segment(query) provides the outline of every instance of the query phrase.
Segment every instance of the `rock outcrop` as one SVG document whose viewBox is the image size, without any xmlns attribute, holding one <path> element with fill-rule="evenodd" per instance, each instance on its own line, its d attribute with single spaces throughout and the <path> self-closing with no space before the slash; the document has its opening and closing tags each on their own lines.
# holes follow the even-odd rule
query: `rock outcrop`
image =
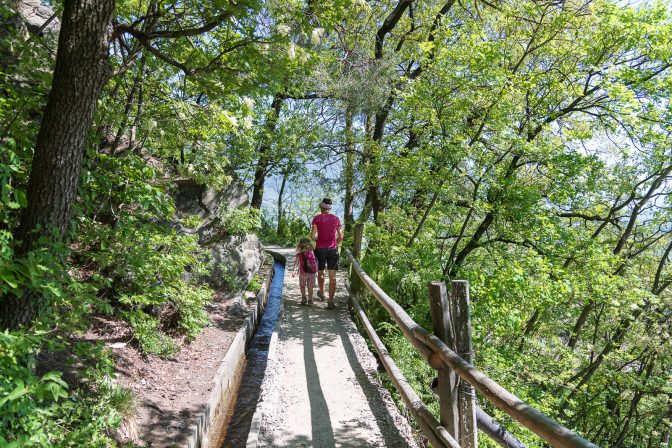
<svg viewBox="0 0 672 448">
<path fill-rule="evenodd" d="M 195 216 L 201 221 L 195 227 L 188 227 L 178 223 L 178 230 L 183 233 L 198 234 L 200 244 L 209 248 L 212 274 L 207 280 L 211 286 L 218 289 L 224 287 L 235 289 L 244 287 L 264 262 L 264 252 L 260 241 L 255 234 L 235 235 L 228 235 L 221 225 L 222 217 L 234 209 L 248 206 L 249 200 L 245 187 L 234 177 L 231 183 L 223 189 L 217 191 L 198 184 L 188 178 L 176 182 L 177 188 L 173 195 L 178 217 Z"/>
<path fill-rule="evenodd" d="M 16 3 L 16 8 L 18 15 L 29 33 L 40 35 L 48 33 L 57 34 L 60 28 L 60 22 L 54 10 L 50 7 L 42 4 L 41 0 L 18 0 Z"/>
<path fill-rule="evenodd" d="M 230 236 L 219 242 L 212 245 L 211 250 L 212 278 L 210 282 L 212 286 L 217 287 L 225 286 L 230 280 L 232 274 L 236 276 L 241 285 L 247 285 L 256 271 L 260 268 L 264 260 L 264 254 L 261 244 L 256 235 L 251 234 Z"/>
<path fill-rule="evenodd" d="M 176 210 L 179 214 L 188 214 L 197 216 L 205 221 L 209 221 L 221 215 L 221 212 L 245 206 L 250 202 L 245 188 L 235 176 L 229 185 L 218 191 L 209 188 L 205 186 L 201 185 L 190 179 L 180 179 L 176 181 L 177 189 L 174 195 Z"/>
</svg>

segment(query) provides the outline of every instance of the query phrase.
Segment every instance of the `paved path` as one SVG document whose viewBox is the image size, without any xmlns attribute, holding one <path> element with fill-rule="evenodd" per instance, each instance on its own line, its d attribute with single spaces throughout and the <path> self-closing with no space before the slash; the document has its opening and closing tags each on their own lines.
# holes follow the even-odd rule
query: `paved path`
<svg viewBox="0 0 672 448">
<path fill-rule="evenodd" d="M 311 447 L 320 448 L 343 447 L 416 447 L 409 424 L 393 404 L 388 392 L 381 385 L 377 378 L 377 364 L 347 312 L 346 300 L 345 273 L 339 272 L 335 310 L 326 310 L 326 302 L 316 301 L 314 307 L 301 306 L 297 277 L 292 278 L 293 250 L 277 250 L 288 258 L 283 294 L 284 300 L 284 314 L 276 329 L 278 336 L 272 346 L 257 413 L 261 417 L 258 439 L 259 447 Z"/>
</svg>

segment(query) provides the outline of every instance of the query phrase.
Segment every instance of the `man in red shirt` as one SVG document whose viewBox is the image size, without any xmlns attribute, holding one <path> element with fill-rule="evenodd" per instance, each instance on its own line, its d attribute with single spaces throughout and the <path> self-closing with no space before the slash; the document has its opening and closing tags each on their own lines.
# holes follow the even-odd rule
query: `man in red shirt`
<svg viewBox="0 0 672 448">
<path fill-rule="evenodd" d="M 327 307 L 329 310 L 335 308 L 334 302 L 334 298 L 336 286 L 336 272 L 339 260 L 338 245 L 343 239 L 343 233 L 340 220 L 337 216 L 331 213 L 332 201 L 330 198 L 324 198 L 320 204 L 321 213 L 313 217 L 310 238 L 316 242 L 315 247 L 315 254 L 318 264 L 318 283 L 319 289 L 317 295 L 320 300 L 324 300 L 324 269 L 327 268 L 329 273 L 329 296 Z"/>
</svg>

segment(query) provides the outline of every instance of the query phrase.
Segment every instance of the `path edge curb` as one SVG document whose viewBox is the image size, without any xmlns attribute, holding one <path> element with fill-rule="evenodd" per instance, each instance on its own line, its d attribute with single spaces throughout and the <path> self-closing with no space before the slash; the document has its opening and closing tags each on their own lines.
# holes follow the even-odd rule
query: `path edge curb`
<svg viewBox="0 0 672 448">
<path fill-rule="evenodd" d="M 203 410 L 198 413 L 196 423 L 189 425 L 189 434 L 183 448 L 208 448 L 211 435 L 212 423 L 216 421 L 222 412 L 228 411 L 228 403 L 233 392 L 237 376 L 245 358 L 248 346 L 257 328 L 265 307 L 274 273 L 273 263 L 264 283 L 256 296 L 256 302 L 257 306 L 252 309 L 245 321 L 237 332 L 229 348 L 225 354 L 213 379 L 214 386 L 211 392 Z M 285 264 L 284 256 L 269 250 L 264 250 L 269 255 L 275 260 Z M 282 257 L 283 261 L 277 258 Z"/>
<path fill-rule="evenodd" d="M 260 407 L 258 402 L 253 416 L 246 444 L 246 448 L 258 448 L 259 436 L 261 428 L 261 424 L 263 417 L 263 412 Z M 280 327 L 283 321 L 285 308 L 284 295 L 284 281 L 283 283 L 283 294 L 279 310 L 278 316 L 269 345 L 268 352 L 268 361 L 274 361 L 276 356 L 276 351 L 278 340 Z M 275 260 L 286 266 L 287 261 L 286 257 L 276 252 L 269 250 L 267 250 Z"/>
</svg>

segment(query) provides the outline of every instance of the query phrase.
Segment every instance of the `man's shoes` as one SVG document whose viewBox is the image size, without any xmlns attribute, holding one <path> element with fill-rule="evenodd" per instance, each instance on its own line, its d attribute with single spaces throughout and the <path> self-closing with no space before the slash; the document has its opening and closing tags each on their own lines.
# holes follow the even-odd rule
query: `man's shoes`
<svg viewBox="0 0 672 448">
<path fill-rule="evenodd" d="M 320 301 L 324 301 L 325 300 L 325 296 L 323 292 L 319 290 L 317 292 L 317 296 Z"/>
<path fill-rule="evenodd" d="M 333 300 L 329 300 L 327 304 L 327 309 L 336 309 L 335 304 Z"/>
</svg>

